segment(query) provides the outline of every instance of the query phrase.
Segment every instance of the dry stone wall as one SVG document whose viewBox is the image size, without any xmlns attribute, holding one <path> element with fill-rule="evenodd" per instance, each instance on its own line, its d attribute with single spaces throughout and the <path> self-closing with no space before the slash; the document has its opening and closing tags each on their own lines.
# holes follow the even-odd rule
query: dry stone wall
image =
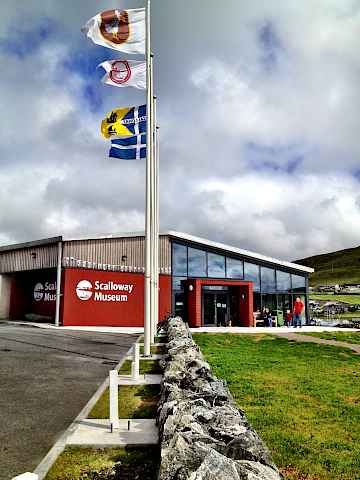
<svg viewBox="0 0 360 480">
<path fill-rule="evenodd" d="M 214 376 L 209 365 L 204 359 L 198 347 L 193 341 L 187 325 L 179 318 L 172 318 L 164 325 L 168 339 L 168 353 L 161 361 L 164 373 L 157 418 L 161 443 L 161 461 L 159 480 L 278 480 L 282 478 L 271 457 L 269 450 L 256 432 L 249 423 L 244 413 L 238 409 L 225 383 Z"/>
</svg>

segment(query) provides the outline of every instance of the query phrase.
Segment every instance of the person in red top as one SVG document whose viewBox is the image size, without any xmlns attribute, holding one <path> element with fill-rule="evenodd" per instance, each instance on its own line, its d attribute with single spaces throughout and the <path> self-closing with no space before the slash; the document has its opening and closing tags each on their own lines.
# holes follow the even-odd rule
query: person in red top
<svg viewBox="0 0 360 480">
<path fill-rule="evenodd" d="M 285 324 L 288 328 L 289 327 L 292 325 L 293 316 L 290 310 L 288 309 L 286 312 L 285 320 Z"/>
<path fill-rule="evenodd" d="M 301 316 L 304 309 L 304 303 L 302 302 L 300 297 L 297 297 L 293 307 L 293 318 L 294 328 L 296 328 L 298 323 L 300 329 L 302 327 L 302 323 Z"/>
</svg>

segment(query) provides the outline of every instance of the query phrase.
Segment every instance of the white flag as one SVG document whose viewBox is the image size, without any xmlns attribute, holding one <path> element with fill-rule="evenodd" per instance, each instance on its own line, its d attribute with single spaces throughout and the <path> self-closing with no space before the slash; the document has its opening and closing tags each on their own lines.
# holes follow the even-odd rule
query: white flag
<svg viewBox="0 0 360 480">
<path fill-rule="evenodd" d="M 102 82 L 109 85 L 120 87 L 132 87 L 140 89 L 146 89 L 146 61 L 118 60 L 110 60 L 102 63 L 97 66 L 103 68 L 107 72 L 102 79 Z"/>
<path fill-rule="evenodd" d="M 145 54 L 145 7 L 140 9 L 122 10 L 111 10 L 100 13 L 89 20 L 81 30 L 96 44 L 100 45 L 129 54 Z"/>
</svg>

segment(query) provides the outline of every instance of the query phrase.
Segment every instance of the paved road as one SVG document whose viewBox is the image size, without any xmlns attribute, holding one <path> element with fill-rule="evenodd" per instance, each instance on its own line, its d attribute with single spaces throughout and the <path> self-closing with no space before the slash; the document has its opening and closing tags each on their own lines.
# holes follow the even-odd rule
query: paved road
<svg viewBox="0 0 360 480">
<path fill-rule="evenodd" d="M 327 339 L 323 339 L 318 337 L 314 337 L 305 335 L 301 335 L 301 332 L 297 333 L 290 333 L 274 332 L 270 333 L 283 337 L 288 338 L 286 339 L 301 342 L 307 342 L 327 345 L 331 345 L 343 348 L 348 348 L 352 350 L 356 353 L 360 355 L 360 344 L 353 344 L 346 342 L 339 341 Z"/>
<path fill-rule="evenodd" d="M 34 469 L 54 443 L 77 415 L 105 378 L 109 370 L 119 361 L 137 337 L 133 335 L 62 331 L 10 325 L 0 322 L 0 480 L 9 480 L 15 475 Z"/>
</svg>

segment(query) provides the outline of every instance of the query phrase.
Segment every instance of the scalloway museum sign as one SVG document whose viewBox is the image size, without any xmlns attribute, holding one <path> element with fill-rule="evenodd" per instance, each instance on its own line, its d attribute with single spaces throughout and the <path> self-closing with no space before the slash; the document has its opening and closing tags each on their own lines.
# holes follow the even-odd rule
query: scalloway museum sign
<svg viewBox="0 0 360 480">
<path fill-rule="evenodd" d="M 56 300 L 56 282 L 54 283 L 46 282 L 43 284 L 39 282 L 35 285 L 33 294 L 34 300 L 38 302 L 42 301 L 49 302 L 55 302 Z"/>
<path fill-rule="evenodd" d="M 129 296 L 134 292 L 134 284 L 115 283 L 114 281 L 103 282 L 96 280 L 93 285 L 89 280 L 81 280 L 76 287 L 76 295 L 80 300 L 85 301 L 92 299 L 97 302 L 127 302 Z"/>
</svg>

